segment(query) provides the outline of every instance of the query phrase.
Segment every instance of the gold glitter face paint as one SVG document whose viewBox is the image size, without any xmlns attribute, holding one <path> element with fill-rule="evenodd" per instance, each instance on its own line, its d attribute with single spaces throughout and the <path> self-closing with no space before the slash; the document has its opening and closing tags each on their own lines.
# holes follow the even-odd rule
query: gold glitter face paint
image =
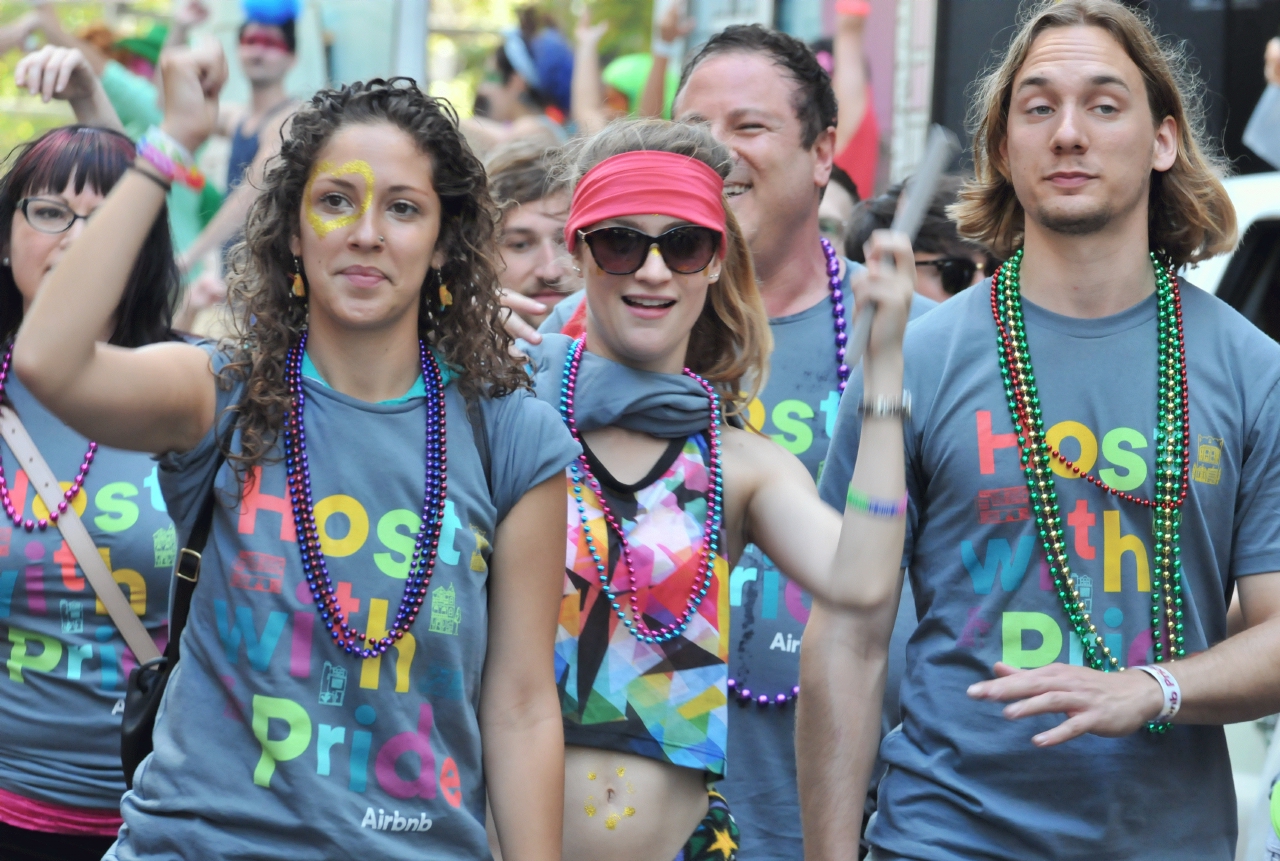
<svg viewBox="0 0 1280 861">
<path fill-rule="evenodd" d="M 375 178 L 371 167 L 365 160 L 351 160 L 335 168 L 331 162 L 325 161 L 317 164 L 304 190 L 304 198 L 307 221 L 318 236 L 323 238 L 333 231 L 356 223 L 369 209 L 372 203 Z M 356 212 L 346 215 L 328 218 L 315 210 L 312 199 L 312 190 L 315 182 L 323 173 L 334 177 L 359 176 L 365 180 L 365 192 Z"/>
<path fill-rule="evenodd" d="M 597 811 L 594 805 L 594 796 L 588 796 L 584 804 L 584 811 L 588 818 L 594 817 Z"/>
<path fill-rule="evenodd" d="M 587 775 L 588 780 L 593 781 L 597 779 L 597 773 L 593 771 L 589 771 Z"/>
<path fill-rule="evenodd" d="M 605 819 L 605 825 L 608 830 L 615 830 L 621 818 L 618 813 L 612 813 Z"/>
<path fill-rule="evenodd" d="M 625 774 L 625 767 L 618 766 L 615 770 L 618 777 L 623 777 Z"/>
</svg>

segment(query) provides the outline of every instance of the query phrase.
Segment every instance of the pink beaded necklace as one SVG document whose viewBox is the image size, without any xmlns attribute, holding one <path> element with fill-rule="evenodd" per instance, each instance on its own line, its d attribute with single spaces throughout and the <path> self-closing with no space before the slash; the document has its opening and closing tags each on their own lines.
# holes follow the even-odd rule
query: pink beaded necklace
<svg viewBox="0 0 1280 861">
<path fill-rule="evenodd" d="M 90 441 L 78 473 L 64 494 L 56 509 L 51 510 L 46 518 L 23 518 L 20 513 L 10 494 L 3 468 L 3 463 L 0 459 L 0 502 L 6 515 L 14 524 L 29 533 L 38 528 L 41 532 L 47 530 L 50 523 L 56 523 L 61 514 L 65 512 L 69 504 L 79 493 L 87 477 L 98 447 L 96 442 Z M 0 401 L 3 401 L 5 385 L 10 367 L 13 350 L 12 341 L 6 349 L 3 360 L 0 364 Z"/>
<path fill-rule="evenodd" d="M 708 514 L 703 534 L 699 566 L 692 580 L 684 611 L 675 622 L 656 628 L 650 627 L 644 620 L 637 595 L 636 575 L 629 544 L 620 523 L 607 504 L 601 485 L 591 471 L 585 450 L 570 466 L 573 494 L 586 543 L 602 587 L 619 619 L 633 636 L 646 643 L 663 642 L 682 635 L 709 589 L 714 562 L 718 551 L 723 511 L 723 482 L 720 453 L 719 396 L 707 381 L 686 367 L 683 373 L 700 384 L 709 397 Z M 599 547 L 591 532 L 585 506 L 583 484 L 589 485 L 599 502 L 605 520 L 618 537 L 627 569 L 630 617 L 624 608 L 618 592 L 614 591 L 603 554 L 608 549 Z M 560 399 L 561 415 L 573 436 L 581 445 L 582 439 L 574 418 L 574 398 L 578 373 L 586 339 L 578 338 L 567 354 L 563 374 Z"/>
</svg>

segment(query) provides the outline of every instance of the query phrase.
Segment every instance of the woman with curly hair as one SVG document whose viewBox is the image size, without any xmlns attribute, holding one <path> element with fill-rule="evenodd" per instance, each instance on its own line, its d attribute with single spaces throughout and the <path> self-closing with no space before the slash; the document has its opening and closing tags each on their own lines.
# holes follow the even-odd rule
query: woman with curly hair
<svg viewBox="0 0 1280 861">
<path fill-rule="evenodd" d="M 248 221 L 230 281 L 241 327 L 235 340 L 215 348 L 176 344 L 131 351 L 94 342 L 120 295 L 165 187 L 213 125 L 226 62 L 214 50 L 175 50 L 162 58 L 167 116 L 147 148 L 46 284 L 19 334 L 14 365 L 33 393 L 72 426 L 114 445 L 163 453 L 161 483 L 182 537 L 210 492 L 217 502 L 177 666 L 160 707 L 152 753 L 135 772 L 113 858 L 486 858 L 485 783 L 507 859 L 559 859 L 564 747 L 551 668 L 565 511 L 562 471 L 578 450 L 552 409 L 532 398 L 500 325 L 492 247 L 495 221 L 482 167 L 463 142 L 451 111 L 402 78 L 320 91 L 299 111 Z"/>
<path fill-rule="evenodd" d="M 906 239 L 876 235 L 870 275 L 853 284 L 859 302 L 876 301 L 879 309 L 863 369 L 872 405 L 843 530 L 839 515 L 820 500 L 806 467 L 776 442 L 742 427 L 754 389 L 762 385 L 771 338 L 744 237 L 722 193 L 731 155 L 704 127 L 645 120 L 617 122 L 579 146 L 572 160 L 573 198 L 564 237 L 586 284 L 585 338 L 549 334 L 530 351 L 538 397 L 557 408 L 584 451 L 565 473 L 569 502 L 564 591 L 556 649 L 556 673 L 566 740 L 565 861 L 724 861 L 736 855 L 737 833 L 725 799 L 707 788 L 725 775 L 730 696 L 778 709 L 793 703 L 798 691 L 737 691 L 728 676 L 730 570 L 748 542 L 760 545 L 781 571 L 816 597 L 854 612 L 874 600 L 861 583 L 894 581 L 903 535 L 904 492 L 901 419 L 904 410 L 901 345 L 915 278 Z M 897 270 L 880 262 L 891 252 Z M 867 622 L 892 626 L 892 617 Z"/>
</svg>

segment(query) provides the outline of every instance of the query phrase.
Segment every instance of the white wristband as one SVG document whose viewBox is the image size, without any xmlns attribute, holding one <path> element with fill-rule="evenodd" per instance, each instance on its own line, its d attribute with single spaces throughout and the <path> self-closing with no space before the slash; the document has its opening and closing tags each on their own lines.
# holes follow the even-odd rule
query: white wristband
<svg viewBox="0 0 1280 861">
<path fill-rule="evenodd" d="M 681 49 L 681 40 L 668 42 L 661 39 L 655 34 L 651 40 L 651 55 L 655 57 L 661 57 L 668 60 L 672 59 Z"/>
<path fill-rule="evenodd" d="M 1158 723 L 1171 721 L 1178 712 L 1181 704 L 1181 694 L 1180 687 L 1175 677 L 1163 667 L 1158 665 L 1142 665 L 1131 668 L 1148 673 L 1160 686 L 1164 701 L 1163 707 L 1159 715 L 1154 720 Z"/>
</svg>

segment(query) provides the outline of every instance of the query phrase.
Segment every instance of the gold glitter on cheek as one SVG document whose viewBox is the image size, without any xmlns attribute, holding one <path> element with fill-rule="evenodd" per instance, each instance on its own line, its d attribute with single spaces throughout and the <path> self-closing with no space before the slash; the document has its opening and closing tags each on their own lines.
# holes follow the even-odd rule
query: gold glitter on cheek
<svg viewBox="0 0 1280 861">
<path fill-rule="evenodd" d="M 368 210 L 372 203 L 375 178 L 371 166 L 365 160 L 351 160 L 335 168 L 331 162 L 321 162 L 317 164 L 304 190 L 304 201 L 307 221 L 318 236 L 323 238 L 333 231 L 356 223 Z M 312 191 L 315 181 L 322 174 L 338 177 L 354 175 L 359 176 L 365 180 L 365 192 L 357 211 L 352 214 L 326 219 L 313 208 Z"/>
<path fill-rule="evenodd" d="M 611 813 L 607 818 L 605 822 L 606 828 L 609 830 L 615 830 L 621 818 L 617 813 Z"/>
<path fill-rule="evenodd" d="M 594 816 L 596 813 L 596 808 L 593 803 L 594 799 L 594 796 L 588 796 L 584 805 L 584 811 L 589 818 Z"/>
</svg>

